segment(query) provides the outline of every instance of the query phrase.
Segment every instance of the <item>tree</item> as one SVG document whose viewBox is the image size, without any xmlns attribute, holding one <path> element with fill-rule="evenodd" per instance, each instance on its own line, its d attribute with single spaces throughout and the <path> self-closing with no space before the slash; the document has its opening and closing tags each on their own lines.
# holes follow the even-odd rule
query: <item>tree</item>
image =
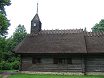
<svg viewBox="0 0 104 78">
<path fill-rule="evenodd" d="M 12 56 L 12 58 L 9 59 L 10 61 L 13 61 L 15 59 L 15 57 L 18 58 L 18 55 L 15 55 L 13 52 L 11 52 L 26 37 L 27 33 L 25 28 L 24 25 L 18 25 L 18 26 L 13 34 L 13 36 L 7 39 L 7 43 L 6 46 L 5 46 L 6 50 L 9 52 L 6 54 L 9 55 L 10 58 Z M 14 58 L 13 58 L 14 57 Z"/>
<path fill-rule="evenodd" d="M 10 24 L 8 19 L 7 19 L 5 15 L 0 13 L 0 36 L 3 36 L 7 34 L 7 31 Z"/>
<path fill-rule="evenodd" d="M 97 22 L 93 28 L 92 26 L 92 31 L 95 32 L 104 31 L 104 19 L 102 19 L 98 24 Z"/>
<path fill-rule="evenodd" d="M 18 25 L 18 26 L 13 34 L 12 38 L 13 36 L 13 39 L 14 43 L 15 41 L 15 45 L 17 45 L 26 37 L 27 33 L 25 28 L 24 25 Z"/>
<path fill-rule="evenodd" d="M 12 3 L 11 2 L 10 0 L 0 0 L 0 12 L 1 14 L 5 14 L 6 16 L 5 8 L 3 7 L 8 6 Z"/>
<path fill-rule="evenodd" d="M 24 25 L 18 25 L 18 26 L 13 34 L 13 36 L 7 40 L 9 41 L 8 44 L 9 48 L 7 49 L 12 50 L 26 37 L 27 33 L 25 28 Z M 20 57 L 12 52 L 10 56 L 12 55 L 12 58 L 8 59 L 14 63 L 13 64 L 16 69 L 20 67 L 19 66 L 20 62 L 19 63 Z M 9 53 L 10 53 L 10 52 L 9 51 Z M 14 58 L 13 59 L 13 57 L 14 57 Z M 11 60 L 11 59 L 12 59 L 13 60 Z"/>
<path fill-rule="evenodd" d="M 6 16 L 5 6 L 9 6 L 11 4 L 10 1 L 11 0 L 0 0 L 0 62 L 0 66 L 4 66 L 2 65 L 1 64 L 3 63 L 1 63 L 4 59 L 5 61 L 4 56 L 6 52 L 5 45 L 6 47 L 6 39 L 5 35 L 7 34 L 7 31 L 10 24 L 9 21 Z M 1 68 L 2 70 L 2 67 Z"/>
<path fill-rule="evenodd" d="M 10 24 L 9 21 L 6 16 L 5 6 L 9 6 L 11 3 L 11 1 L 10 0 L 0 0 L 0 36 L 3 36 L 7 34 L 7 31 Z"/>
<path fill-rule="evenodd" d="M 12 69 L 18 69 L 19 67 L 20 61 L 20 57 L 11 51 L 26 37 L 27 33 L 25 28 L 24 25 L 19 25 L 16 29 L 14 33 L 13 32 L 13 36 L 11 36 L 11 37 L 7 39 L 4 37 L 0 37 L 0 44 L 2 44 L 0 47 L 1 52 L 0 50 L 0 52 L 2 56 L 0 56 L 1 57 L 3 58 L 0 58 L 2 61 L 0 61 L 0 65 L 1 69 L 7 69 L 5 70 L 9 69 L 7 70 Z"/>
<path fill-rule="evenodd" d="M 0 63 L 2 58 L 2 53 L 4 52 L 5 48 L 5 46 L 6 42 L 4 37 L 0 37 Z"/>
</svg>

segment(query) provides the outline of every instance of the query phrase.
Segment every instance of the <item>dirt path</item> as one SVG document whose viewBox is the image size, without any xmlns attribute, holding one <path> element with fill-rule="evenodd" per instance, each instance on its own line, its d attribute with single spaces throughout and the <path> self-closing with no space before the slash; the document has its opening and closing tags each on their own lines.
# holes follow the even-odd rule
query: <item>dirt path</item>
<svg viewBox="0 0 104 78">
<path fill-rule="evenodd" d="M 8 78 L 9 75 L 2 75 L 2 78 Z"/>
<path fill-rule="evenodd" d="M 9 78 L 7 77 L 13 74 L 17 74 L 17 72 L 0 72 L 0 74 L 2 77 L 3 78 Z"/>
</svg>

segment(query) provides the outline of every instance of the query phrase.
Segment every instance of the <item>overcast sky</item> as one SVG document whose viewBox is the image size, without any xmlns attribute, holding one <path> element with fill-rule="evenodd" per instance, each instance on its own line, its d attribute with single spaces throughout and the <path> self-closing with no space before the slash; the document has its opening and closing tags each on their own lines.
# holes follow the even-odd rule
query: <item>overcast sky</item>
<svg viewBox="0 0 104 78">
<path fill-rule="evenodd" d="M 84 28 L 86 27 L 88 31 L 91 31 L 91 28 L 102 19 L 104 19 L 104 0 L 11 0 L 11 6 L 6 7 L 7 16 L 11 23 L 11 26 L 9 28 L 9 34 L 11 35 L 14 31 L 16 27 L 20 24 L 24 25 L 28 33 L 30 33 L 31 21 L 31 19 L 35 16 L 36 12 L 37 1 L 39 4 L 39 8 L 38 12 L 40 19 L 42 23 L 42 29 L 75 29 Z"/>
</svg>

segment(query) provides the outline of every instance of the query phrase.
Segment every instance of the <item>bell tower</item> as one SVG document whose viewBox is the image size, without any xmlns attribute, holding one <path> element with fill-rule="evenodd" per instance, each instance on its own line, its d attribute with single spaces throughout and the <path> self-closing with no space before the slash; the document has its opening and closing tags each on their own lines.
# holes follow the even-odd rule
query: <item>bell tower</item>
<svg viewBox="0 0 104 78">
<path fill-rule="evenodd" d="M 39 33 L 37 32 L 41 31 L 41 22 L 38 15 L 38 2 L 37 4 L 37 10 L 36 14 L 32 20 L 31 21 L 31 33 Z"/>
</svg>

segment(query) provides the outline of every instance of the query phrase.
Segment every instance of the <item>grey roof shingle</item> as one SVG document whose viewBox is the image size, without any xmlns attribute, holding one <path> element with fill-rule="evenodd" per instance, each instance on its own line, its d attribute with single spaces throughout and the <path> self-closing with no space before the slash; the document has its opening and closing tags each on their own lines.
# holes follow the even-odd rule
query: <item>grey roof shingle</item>
<svg viewBox="0 0 104 78">
<path fill-rule="evenodd" d="M 104 32 L 87 32 L 85 35 L 86 40 L 86 44 L 88 53 L 104 53 Z"/>
<path fill-rule="evenodd" d="M 81 29 L 78 29 L 74 30 L 43 30 L 36 34 L 31 34 L 27 35 L 27 37 L 14 49 L 15 53 L 104 53 L 104 32 L 85 32 Z"/>
</svg>

